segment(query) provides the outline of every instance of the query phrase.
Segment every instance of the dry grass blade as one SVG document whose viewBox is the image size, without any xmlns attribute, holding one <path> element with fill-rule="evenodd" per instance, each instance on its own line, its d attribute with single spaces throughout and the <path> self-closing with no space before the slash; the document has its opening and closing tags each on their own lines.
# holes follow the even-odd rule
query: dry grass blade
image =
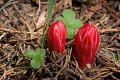
<svg viewBox="0 0 120 80">
<path fill-rule="evenodd" d="M 62 71 L 66 68 L 70 60 L 71 55 L 72 51 L 72 49 L 70 49 L 70 50 L 66 56 L 66 59 L 64 64 L 60 71 L 58 72 L 54 79 L 57 80 L 59 75 L 60 75 Z"/>
<path fill-rule="evenodd" d="M 25 34 L 38 35 L 40 33 L 36 32 L 24 32 L 12 30 L 3 28 L 0 28 L 1 31 L 9 32 L 10 33 L 14 33 Z M 41 35 L 42 35 L 42 34 L 41 33 Z"/>
</svg>

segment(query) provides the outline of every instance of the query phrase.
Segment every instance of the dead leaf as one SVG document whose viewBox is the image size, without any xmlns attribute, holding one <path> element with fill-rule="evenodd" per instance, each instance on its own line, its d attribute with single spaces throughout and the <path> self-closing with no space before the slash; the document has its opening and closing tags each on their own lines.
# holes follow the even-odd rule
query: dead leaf
<svg viewBox="0 0 120 80">
<path fill-rule="evenodd" d="M 63 4 L 64 6 L 68 6 L 68 5 L 72 6 L 72 0 L 63 0 Z"/>
<path fill-rule="evenodd" d="M 120 60 L 119 60 L 114 63 L 118 66 L 116 67 L 120 67 Z"/>
<path fill-rule="evenodd" d="M 89 10 L 88 8 L 88 13 L 86 15 L 87 18 L 89 19 L 93 16 L 96 11 L 101 9 L 102 7 L 103 6 L 99 4 L 95 6 L 92 6 Z"/>
<path fill-rule="evenodd" d="M 46 22 L 46 18 L 47 20 L 46 16 L 46 12 L 42 12 L 40 15 L 36 24 L 36 29 L 38 29 L 43 26 Z"/>
</svg>

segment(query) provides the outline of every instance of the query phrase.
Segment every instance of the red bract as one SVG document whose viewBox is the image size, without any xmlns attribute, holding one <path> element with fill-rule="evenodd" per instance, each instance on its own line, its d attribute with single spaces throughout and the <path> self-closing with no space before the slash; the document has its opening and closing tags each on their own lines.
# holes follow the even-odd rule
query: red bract
<svg viewBox="0 0 120 80">
<path fill-rule="evenodd" d="M 94 61 L 97 50 L 99 46 L 100 40 L 100 36 L 98 31 L 94 25 L 93 27 L 93 25 L 88 23 L 88 24 L 83 25 L 78 31 L 75 37 L 74 42 L 74 52 L 77 58 L 79 66 L 83 68 L 87 66 L 88 65 L 92 65 Z"/>
<path fill-rule="evenodd" d="M 47 38 L 48 36 L 47 41 L 48 45 L 47 43 L 48 47 L 48 48 L 51 54 L 52 51 L 61 52 L 59 53 L 63 54 L 65 48 L 66 38 L 66 29 L 62 21 L 60 20 L 57 21 L 52 24 L 48 30 Z"/>
</svg>

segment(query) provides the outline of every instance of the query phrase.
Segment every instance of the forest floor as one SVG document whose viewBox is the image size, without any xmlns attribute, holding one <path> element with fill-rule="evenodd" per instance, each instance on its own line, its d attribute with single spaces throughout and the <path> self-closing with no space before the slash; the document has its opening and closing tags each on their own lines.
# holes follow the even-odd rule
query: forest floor
<svg viewBox="0 0 120 80">
<path fill-rule="evenodd" d="M 0 80 L 120 80 L 120 1 L 118 0 L 91 0 L 91 2 L 86 1 L 88 0 L 83 0 L 82 2 L 79 0 L 56 0 L 56 1 L 53 8 L 51 22 L 50 20 L 50 24 L 54 21 L 55 17 L 61 15 L 61 12 L 65 9 L 69 9 L 73 10 L 77 14 L 76 18 L 82 21 L 83 23 L 90 22 L 96 26 L 101 36 L 101 40 L 99 49 L 97 53 L 95 62 L 91 69 L 80 69 L 78 66 L 76 59 L 72 53 L 72 48 L 71 44 L 73 43 L 73 39 L 67 41 L 67 44 L 65 52 L 66 53 L 62 58 L 62 64 L 57 64 L 57 60 L 51 58 L 51 57 L 48 51 L 46 53 L 44 64 L 39 69 L 35 69 L 31 68 L 30 64 L 30 59 L 26 57 L 23 55 L 26 49 L 35 49 L 41 47 L 41 41 L 43 26 L 47 23 L 46 12 L 48 8 L 48 4 L 49 4 L 48 0 L 0 0 Z M 40 15 L 41 17 L 41 21 L 42 22 L 38 23 L 38 19 Z M 47 46 L 46 49 L 47 51 Z"/>
</svg>

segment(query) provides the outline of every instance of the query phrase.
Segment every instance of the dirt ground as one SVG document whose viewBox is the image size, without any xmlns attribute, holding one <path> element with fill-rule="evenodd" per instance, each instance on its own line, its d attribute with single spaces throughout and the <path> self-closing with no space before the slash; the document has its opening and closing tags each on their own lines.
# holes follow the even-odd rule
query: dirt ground
<svg viewBox="0 0 120 80">
<path fill-rule="evenodd" d="M 72 49 L 73 39 L 67 41 L 66 47 L 65 50 L 65 54 L 62 58 L 61 61 L 61 65 L 56 63 L 60 60 L 58 59 L 53 59 L 50 55 L 48 51 L 46 53 L 46 55 L 43 66 L 42 65 L 39 69 L 35 69 L 31 68 L 30 64 L 30 58 L 28 58 L 23 55 L 26 49 L 35 49 L 39 47 L 41 47 L 41 41 L 43 25 L 45 25 L 47 22 L 46 16 L 46 12 L 48 8 L 48 4 L 49 4 L 48 0 L 0 0 L 0 80 L 119 80 L 120 78 L 120 0 L 81 0 L 68 0 L 55 0 L 55 2 L 52 13 L 52 17 L 50 23 L 51 24 L 55 18 L 57 16 L 61 15 L 61 12 L 65 9 L 72 9 L 77 15 L 76 17 L 84 23 L 89 22 L 97 26 L 98 31 L 99 30 L 101 37 L 101 41 L 99 49 L 97 53 L 95 62 L 91 69 L 80 69 L 78 66 L 76 59 L 72 53 Z M 61 58 L 61 56 L 57 54 L 54 56 L 60 56 Z M 41 16 L 40 19 L 39 21 L 39 16 Z M 47 50 L 47 46 L 46 49 Z"/>
</svg>

